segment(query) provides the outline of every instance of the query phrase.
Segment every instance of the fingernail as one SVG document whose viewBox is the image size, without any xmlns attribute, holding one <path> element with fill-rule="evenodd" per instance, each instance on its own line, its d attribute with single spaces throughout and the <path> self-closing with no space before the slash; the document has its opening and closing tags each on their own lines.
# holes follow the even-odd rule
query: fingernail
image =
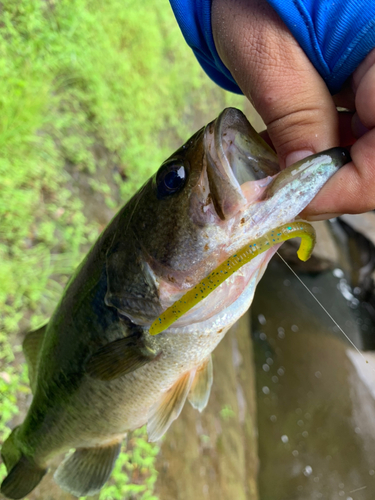
<svg viewBox="0 0 375 500">
<path fill-rule="evenodd" d="M 359 138 L 369 131 L 369 129 L 363 125 L 357 113 L 356 112 L 353 116 L 351 123 L 352 130 L 353 134 L 356 138 Z"/>
<path fill-rule="evenodd" d="M 323 214 L 320 214 L 303 217 L 306 220 L 311 222 L 316 221 L 321 221 L 338 217 L 342 215 L 342 213 L 327 213 Z"/>
<path fill-rule="evenodd" d="M 295 151 L 291 153 L 286 157 L 285 162 L 286 167 L 288 167 L 293 164 L 315 153 L 311 152 L 313 151 L 305 150 L 301 150 L 299 151 Z"/>
</svg>

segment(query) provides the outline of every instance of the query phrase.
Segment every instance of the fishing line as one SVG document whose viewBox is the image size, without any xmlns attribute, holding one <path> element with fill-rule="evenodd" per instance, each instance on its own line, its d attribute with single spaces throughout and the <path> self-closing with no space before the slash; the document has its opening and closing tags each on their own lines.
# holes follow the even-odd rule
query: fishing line
<svg viewBox="0 0 375 500">
<path fill-rule="evenodd" d="M 326 309 L 313 293 L 301 279 L 291 267 L 280 254 L 279 252 L 276 252 L 279 257 L 303 286 L 319 305 L 332 321 L 345 337 L 354 348 L 360 355 L 367 364 L 368 360 L 364 357 L 362 353 L 353 342 L 332 316 Z M 371 370 L 375 371 L 375 369 Z"/>
<path fill-rule="evenodd" d="M 353 493 L 356 492 L 361 491 L 367 488 L 367 486 L 363 486 L 354 490 L 349 491 L 349 493 Z"/>
</svg>

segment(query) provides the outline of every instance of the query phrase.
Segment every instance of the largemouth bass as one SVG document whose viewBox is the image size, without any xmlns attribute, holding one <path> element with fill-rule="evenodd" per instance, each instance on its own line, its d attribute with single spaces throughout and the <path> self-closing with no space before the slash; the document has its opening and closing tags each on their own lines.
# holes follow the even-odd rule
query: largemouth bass
<svg viewBox="0 0 375 500">
<path fill-rule="evenodd" d="M 96 494 L 109 477 L 126 433 L 146 424 L 150 441 L 158 440 L 178 416 L 187 398 L 200 412 L 207 405 L 212 381 L 211 353 L 228 330 L 249 307 L 257 284 L 279 244 L 268 249 L 237 271 L 217 289 L 158 335 L 151 336 L 148 330 L 156 318 L 245 244 L 294 219 L 338 168 L 350 160 L 345 150 L 336 148 L 304 160 L 280 172 L 275 154 L 252 128 L 241 111 L 230 108 L 223 111 L 217 119 L 199 131 L 169 158 L 165 161 L 157 172 L 115 216 L 72 277 L 48 325 L 27 335 L 23 347 L 28 364 L 33 400 L 24 422 L 14 430 L 4 444 L 1 453 L 8 472 L 0 491 L 8 498 L 17 499 L 26 496 L 41 480 L 52 457 L 74 448 L 56 471 L 55 479 L 62 488 L 77 496 Z"/>
</svg>

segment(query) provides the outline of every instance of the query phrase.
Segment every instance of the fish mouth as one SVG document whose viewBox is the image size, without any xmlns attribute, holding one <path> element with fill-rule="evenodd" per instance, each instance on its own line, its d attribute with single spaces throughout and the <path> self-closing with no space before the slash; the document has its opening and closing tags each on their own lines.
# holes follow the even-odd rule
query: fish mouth
<svg viewBox="0 0 375 500">
<path fill-rule="evenodd" d="M 238 248 L 245 243 L 261 236 L 268 231 L 295 219 L 298 215 L 316 195 L 330 177 L 340 168 L 351 160 L 348 152 L 343 148 L 332 148 L 304 159 L 281 171 L 276 154 L 252 127 L 243 113 L 234 108 L 227 108 L 212 122 L 205 129 L 204 142 L 206 161 L 206 170 L 212 203 L 218 217 L 223 221 L 231 220 L 236 225 L 240 217 L 243 227 L 237 233 L 243 236 L 236 244 Z M 236 251 L 236 247 L 230 244 L 229 251 Z M 237 242 L 237 237 L 232 235 Z"/>
<path fill-rule="evenodd" d="M 198 225 L 216 227 L 210 233 L 209 239 L 205 240 L 210 248 L 210 252 L 198 262 L 190 273 L 196 278 L 197 282 L 228 257 L 233 248 L 232 237 L 239 248 L 239 241 L 252 239 L 248 232 L 249 224 L 244 224 L 247 211 L 262 197 L 267 186 L 280 172 L 276 154 L 265 142 L 253 128 L 243 113 L 235 108 L 227 108 L 212 122 L 205 127 L 203 140 L 204 154 L 204 163 L 200 180 L 194 189 L 192 199 L 191 212 L 193 220 L 198 220 Z M 195 307 L 176 322 L 172 328 L 189 328 L 220 313 L 224 304 L 227 306 L 237 301 L 246 287 L 253 281 L 253 289 L 266 268 L 264 262 L 268 262 L 275 250 L 271 250 L 234 275 L 217 289 L 214 294 Z M 163 310 L 167 308 L 189 288 L 194 284 L 190 278 L 188 286 L 179 282 L 172 285 L 164 280 L 159 283 L 159 295 Z"/>
<path fill-rule="evenodd" d="M 215 222 L 226 231 L 225 242 L 218 242 L 217 249 L 203 265 L 207 274 L 246 244 L 261 237 L 269 231 L 294 220 L 319 191 L 330 177 L 342 166 L 350 161 L 350 155 L 342 148 L 335 148 L 309 157 L 281 171 L 278 165 L 277 156 L 255 131 L 241 112 L 232 108 L 223 111 L 217 119 L 206 127 L 204 138 L 206 165 L 205 172 L 210 191 L 210 198 L 218 218 Z M 246 265 L 218 287 L 213 294 L 194 307 L 176 322 L 175 327 L 193 328 L 200 322 L 211 318 L 220 311 L 225 304 L 235 310 L 245 289 L 251 289 L 253 293 L 269 261 L 282 243 L 278 243 Z M 253 295 L 249 294 L 246 299 L 249 307 Z M 169 296 L 168 306 L 177 298 Z M 183 295 L 180 290 L 178 298 Z"/>
<path fill-rule="evenodd" d="M 217 214 L 221 220 L 229 220 L 248 204 L 250 196 L 249 190 L 244 190 L 240 187 L 247 183 L 252 182 L 252 199 L 260 196 L 259 184 L 265 184 L 256 182 L 262 179 L 268 179 L 278 174 L 280 170 L 275 153 L 256 132 L 242 112 L 234 108 L 227 108 L 220 114 L 216 120 L 207 125 L 204 136 L 204 144 L 206 157 L 208 182 L 213 203 Z"/>
</svg>

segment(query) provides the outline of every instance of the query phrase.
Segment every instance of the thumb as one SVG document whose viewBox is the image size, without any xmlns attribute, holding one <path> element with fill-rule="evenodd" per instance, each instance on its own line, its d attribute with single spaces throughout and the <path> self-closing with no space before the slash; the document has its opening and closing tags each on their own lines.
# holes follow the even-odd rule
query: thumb
<svg viewBox="0 0 375 500">
<path fill-rule="evenodd" d="M 287 166 L 309 155 L 335 146 L 339 145 L 338 115 L 331 96 L 324 82 L 286 26 L 265 0 L 214 0 L 212 6 L 212 26 L 215 45 L 222 60 L 230 71 L 243 92 L 253 104 L 267 126 L 268 133 L 278 155 L 282 167 Z"/>
</svg>

